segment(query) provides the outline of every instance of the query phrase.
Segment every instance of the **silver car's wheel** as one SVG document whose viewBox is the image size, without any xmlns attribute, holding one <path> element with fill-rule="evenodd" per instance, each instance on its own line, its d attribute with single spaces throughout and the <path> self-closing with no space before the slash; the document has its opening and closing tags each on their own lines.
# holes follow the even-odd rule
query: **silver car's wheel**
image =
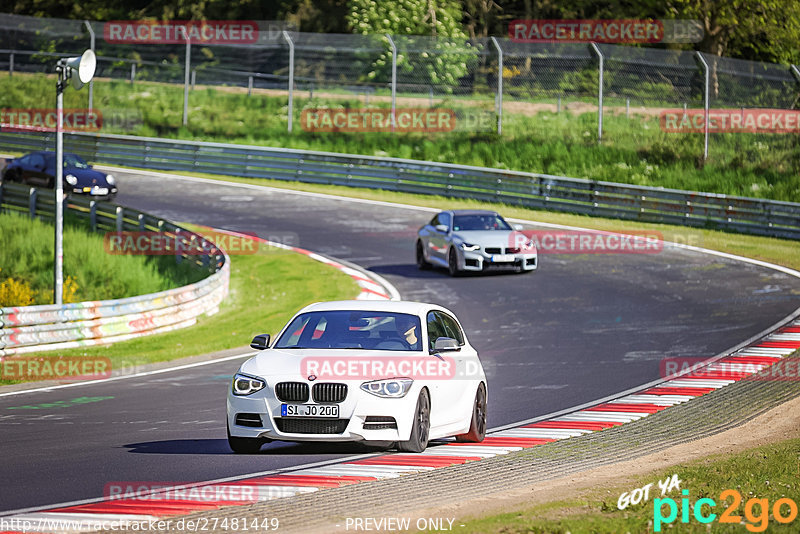
<svg viewBox="0 0 800 534">
<path fill-rule="evenodd" d="M 448 255 L 448 270 L 450 275 L 455 277 L 459 275 L 457 253 L 454 248 L 451 248 Z"/>
<path fill-rule="evenodd" d="M 427 270 L 433 266 L 425 259 L 423 245 L 421 241 L 417 241 L 416 250 L 416 262 L 418 269 L 423 270 Z"/>
</svg>

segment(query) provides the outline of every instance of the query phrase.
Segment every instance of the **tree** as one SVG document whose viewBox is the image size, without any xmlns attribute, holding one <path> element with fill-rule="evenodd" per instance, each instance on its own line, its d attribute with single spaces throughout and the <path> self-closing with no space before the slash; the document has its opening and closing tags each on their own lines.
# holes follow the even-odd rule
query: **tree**
<svg viewBox="0 0 800 534">
<path fill-rule="evenodd" d="M 728 55 L 757 60 L 786 63 L 800 59 L 800 4 L 795 0 L 669 0 L 669 5 L 677 18 L 698 19 L 703 25 L 705 33 L 704 39 L 697 45 L 700 51 L 720 56 Z"/>
<path fill-rule="evenodd" d="M 398 47 L 397 69 L 406 74 L 413 74 L 419 78 L 421 83 L 436 85 L 449 92 L 469 70 L 469 63 L 476 58 L 475 50 L 467 42 L 467 37 L 461 25 L 462 12 L 460 4 L 453 0 L 350 0 L 350 9 L 346 19 L 353 33 L 368 34 L 389 34 L 403 36 L 427 36 L 440 38 L 423 43 L 424 51 L 413 51 L 415 38 L 395 40 Z M 367 79 L 388 79 L 391 66 L 391 53 L 386 51 L 373 65 L 373 69 L 367 75 Z"/>
</svg>

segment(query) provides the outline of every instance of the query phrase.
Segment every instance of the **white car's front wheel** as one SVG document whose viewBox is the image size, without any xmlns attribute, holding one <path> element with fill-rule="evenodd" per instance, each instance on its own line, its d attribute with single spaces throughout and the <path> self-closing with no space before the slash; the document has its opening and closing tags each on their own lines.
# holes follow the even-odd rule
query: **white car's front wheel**
<svg viewBox="0 0 800 534">
<path fill-rule="evenodd" d="M 398 442 L 397 449 L 402 452 L 407 452 L 420 453 L 426 449 L 428 442 L 430 427 L 430 399 L 427 390 L 423 389 L 420 393 L 417 404 L 412 425 L 412 429 L 409 440 Z"/>
<path fill-rule="evenodd" d="M 227 435 L 229 446 L 234 453 L 241 454 L 253 454 L 257 453 L 266 441 L 259 438 L 248 438 L 231 436 L 229 428 L 227 430 Z"/>
</svg>

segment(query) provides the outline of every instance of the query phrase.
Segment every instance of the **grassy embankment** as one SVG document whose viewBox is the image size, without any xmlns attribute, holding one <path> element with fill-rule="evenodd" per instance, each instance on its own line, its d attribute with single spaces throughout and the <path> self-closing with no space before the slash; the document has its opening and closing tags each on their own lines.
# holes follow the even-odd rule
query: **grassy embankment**
<svg viewBox="0 0 800 534">
<path fill-rule="evenodd" d="M 172 332 L 140 338 L 107 346 L 102 346 L 37 353 L 38 358 L 88 357 L 109 357 L 113 370 L 212 352 L 247 345 L 254 335 L 266 332 L 275 333 L 296 310 L 311 302 L 352 298 L 359 292 L 352 279 L 335 269 L 298 254 L 265 246 L 256 246 L 257 254 L 231 256 L 230 294 L 216 315 L 200 317 L 196 326 Z M 101 236 L 88 234 L 83 230 L 67 226 L 65 233 L 65 275 L 75 277 L 79 290 L 74 301 L 124 297 L 176 287 L 190 282 L 189 275 L 176 267 L 173 258 L 162 257 L 173 269 L 162 272 L 158 269 L 158 258 L 147 260 L 140 256 L 118 256 L 105 254 Z M 1 275 L 18 277 L 36 284 L 37 291 L 48 292 L 52 268 L 52 227 L 40 222 L 4 214 L 0 219 L 0 255 Z M 14 380 L 0 380 L 0 384 L 14 383 Z"/>
<path fill-rule="evenodd" d="M 295 96 L 295 132 L 286 133 L 287 98 L 282 92 L 261 90 L 248 97 L 244 88 L 198 88 L 191 92 L 189 125 L 182 126 L 183 86 L 157 83 L 98 80 L 95 84 L 94 105 L 106 114 L 103 132 L 239 143 L 419 159 L 537 172 L 627 183 L 795 201 L 800 201 L 800 147 L 796 134 L 713 134 L 709 162 L 701 166 L 703 135 L 662 132 L 656 112 L 635 108 L 629 119 L 619 112 L 619 106 L 604 115 L 604 141 L 597 145 L 597 112 L 584 113 L 541 111 L 553 105 L 540 102 L 509 102 L 504 117 L 504 134 L 457 132 L 444 133 L 325 133 L 304 131 L 300 120 L 302 108 L 331 107 L 364 108 L 363 96 L 316 91 L 312 100 L 304 90 Z M 0 108 L 44 108 L 52 101 L 52 80 L 42 75 L 16 75 L 12 78 L 0 73 Z M 471 99 L 454 97 L 434 99 L 434 105 L 459 110 L 474 110 L 492 103 L 487 99 L 477 103 Z M 117 109 L 140 116 L 142 122 L 129 131 L 113 117 Z M 65 107 L 80 108 L 86 105 L 86 92 L 67 91 Z M 428 98 L 400 98 L 398 107 L 429 106 Z M 390 105 L 386 96 L 371 96 L 370 107 Z"/>
</svg>

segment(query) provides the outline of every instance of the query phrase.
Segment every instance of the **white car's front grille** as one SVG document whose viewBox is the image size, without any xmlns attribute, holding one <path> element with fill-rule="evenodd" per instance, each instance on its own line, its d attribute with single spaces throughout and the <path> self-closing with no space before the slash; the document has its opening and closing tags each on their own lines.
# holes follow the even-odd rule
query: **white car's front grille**
<svg viewBox="0 0 800 534">
<path fill-rule="evenodd" d="M 339 403 L 344 401 L 347 395 L 348 388 L 346 384 L 336 383 L 318 383 L 313 386 L 312 390 L 313 400 L 320 403 Z"/>
<path fill-rule="evenodd" d="M 287 402 L 306 402 L 309 397 L 309 388 L 308 384 L 300 382 L 282 382 L 275 385 L 275 392 L 276 396 L 280 401 Z"/>
<path fill-rule="evenodd" d="M 349 419 L 331 419 L 309 418 L 276 418 L 275 423 L 278 431 L 285 433 L 304 434 L 342 434 L 348 426 Z"/>
</svg>

